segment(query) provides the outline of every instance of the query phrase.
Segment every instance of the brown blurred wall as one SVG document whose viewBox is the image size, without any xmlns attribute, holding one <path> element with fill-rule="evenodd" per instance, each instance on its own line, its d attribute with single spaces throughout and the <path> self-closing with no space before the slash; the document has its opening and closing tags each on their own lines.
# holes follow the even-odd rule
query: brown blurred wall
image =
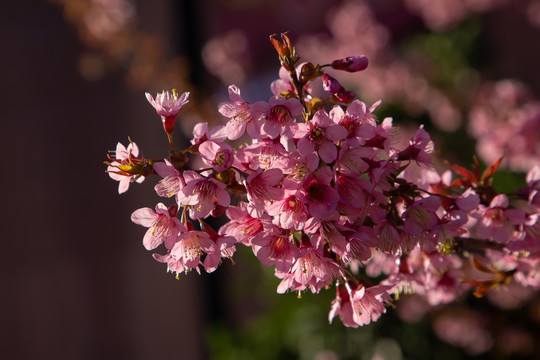
<svg viewBox="0 0 540 360">
<path fill-rule="evenodd" d="M 203 332 L 204 315 L 200 303 L 203 289 L 195 276 L 186 276 L 177 281 L 172 275 L 165 273 L 166 266 L 155 262 L 141 244 L 144 228 L 132 224 L 129 219 L 131 212 L 142 206 L 154 206 L 156 200 L 151 185 L 140 186 L 119 197 L 116 183 L 107 177 L 103 163 L 107 150 L 115 148 L 117 141 L 127 142 L 127 135 L 137 142 L 147 156 L 160 156 L 167 151 L 160 126 L 147 126 L 148 121 L 159 121 L 141 92 L 126 90 L 123 71 L 114 71 L 96 82 L 85 82 L 75 69 L 82 48 L 75 31 L 63 18 L 60 8 L 44 1 L 1 1 L 0 6 L 0 109 L 3 166 L 2 175 L 2 217 L 1 238 L 4 244 L 2 253 L 0 302 L 1 312 L 0 357 L 4 359 L 205 359 Z M 144 13 L 143 23 L 156 31 L 168 28 L 162 13 L 170 2 L 159 0 Z"/>
</svg>

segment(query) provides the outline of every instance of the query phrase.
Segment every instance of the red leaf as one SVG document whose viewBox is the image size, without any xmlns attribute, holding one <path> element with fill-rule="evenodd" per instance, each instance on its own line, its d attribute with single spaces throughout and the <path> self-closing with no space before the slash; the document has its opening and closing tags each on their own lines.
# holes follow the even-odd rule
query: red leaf
<svg viewBox="0 0 540 360">
<path fill-rule="evenodd" d="M 451 168 L 455 170 L 455 171 L 466 179 L 473 183 L 477 183 L 477 178 L 474 173 L 467 169 L 459 166 L 448 163 L 447 163 Z"/>
<path fill-rule="evenodd" d="M 483 172 L 481 180 L 485 182 L 486 180 L 490 180 L 494 175 L 496 171 L 500 165 L 504 157 L 504 155 L 500 158 L 493 164 L 489 167 Z"/>
</svg>

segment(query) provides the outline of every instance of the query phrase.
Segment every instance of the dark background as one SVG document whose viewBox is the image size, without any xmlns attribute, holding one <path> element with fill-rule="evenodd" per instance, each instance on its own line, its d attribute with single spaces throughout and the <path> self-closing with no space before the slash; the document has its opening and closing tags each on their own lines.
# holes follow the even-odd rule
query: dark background
<svg viewBox="0 0 540 360">
<path fill-rule="evenodd" d="M 2 268 L 0 357 L 7 359 L 155 359 L 181 353 L 180 359 L 204 359 L 202 331 L 205 315 L 201 301 L 203 288 L 196 276 L 183 276 L 177 281 L 143 249 L 141 242 L 144 230 L 129 221 L 130 213 L 141 206 L 152 206 L 151 188 L 136 187 L 122 196 L 117 195 L 117 184 L 106 175 L 104 162 L 108 150 L 114 150 L 118 141 L 126 144 L 128 135 L 146 145 L 145 153 L 158 155 L 165 150 L 160 127 L 147 126 L 149 121 L 159 121 L 141 92 L 127 89 L 122 70 L 112 71 L 98 81 L 88 82 L 80 76 L 76 65 L 83 48 L 75 30 L 64 20 L 60 6 L 42 1 L 20 2 L 2 1 L 0 5 L 0 62 L 3 176 L 2 181 L 2 240 L 4 244 Z M 164 1 L 153 1 L 147 8 L 141 24 L 154 31 L 166 32 L 172 5 Z"/>
</svg>

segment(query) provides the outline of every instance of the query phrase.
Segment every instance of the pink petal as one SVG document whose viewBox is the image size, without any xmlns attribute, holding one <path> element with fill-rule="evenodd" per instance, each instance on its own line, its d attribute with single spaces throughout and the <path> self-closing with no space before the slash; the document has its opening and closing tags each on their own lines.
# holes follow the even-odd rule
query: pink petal
<svg viewBox="0 0 540 360">
<path fill-rule="evenodd" d="M 360 117 L 361 118 L 365 115 L 366 111 L 366 104 L 359 100 L 355 100 L 349 105 L 347 109 L 347 113 L 356 115 Z"/>
<path fill-rule="evenodd" d="M 247 124 L 236 119 L 232 119 L 227 122 L 225 129 L 228 135 L 228 139 L 232 140 L 236 140 L 240 138 L 244 133 Z"/>
<path fill-rule="evenodd" d="M 213 128 L 209 131 L 208 135 L 208 139 L 211 140 L 218 142 L 221 142 L 227 139 L 227 135 L 226 131 L 225 126 L 220 125 Z"/>
<path fill-rule="evenodd" d="M 119 185 L 118 192 L 120 194 L 124 193 L 128 190 L 130 185 L 130 181 L 131 177 L 122 176 L 124 177 L 119 181 Z"/>
<path fill-rule="evenodd" d="M 540 180 L 540 168 L 539 166 L 535 166 L 529 171 L 526 177 L 526 179 L 527 183 L 532 185 L 532 183 L 533 183 Z"/>
<path fill-rule="evenodd" d="M 203 177 L 194 171 L 190 170 L 183 172 L 183 174 L 182 174 L 186 183 L 187 184 L 193 182 L 191 181 L 202 180 L 203 178 Z"/>
<path fill-rule="evenodd" d="M 281 126 L 280 126 L 274 122 L 265 122 L 262 127 L 263 131 L 271 138 L 274 139 L 280 134 L 280 130 Z"/>
<path fill-rule="evenodd" d="M 491 202 L 490 204 L 490 208 L 496 208 L 494 207 L 503 208 L 507 208 L 509 204 L 509 202 L 508 197 L 504 194 L 498 194 L 500 195 L 495 196 Z"/>
<path fill-rule="evenodd" d="M 218 109 L 219 113 L 226 117 L 231 118 L 232 118 L 236 115 L 238 111 L 237 109 L 237 105 L 233 104 L 229 102 L 223 102 L 225 103 L 221 103 L 218 105 Z"/>
<path fill-rule="evenodd" d="M 324 142 L 319 148 L 318 153 L 320 157 L 324 162 L 328 164 L 333 162 L 337 157 L 337 149 L 335 145 L 333 143 L 329 142 Z"/>
<path fill-rule="evenodd" d="M 460 197 L 456 199 L 456 205 L 457 205 L 459 209 L 466 211 L 471 211 L 477 208 L 480 203 L 480 199 L 478 195 L 470 188 L 469 188 Z"/>
<path fill-rule="evenodd" d="M 158 216 L 151 208 L 145 207 L 144 207 L 133 212 L 131 216 L 131 221 L 135 223 L 136 224 L 148 227 L 152 226 L 155 220 Z"/>
<path fill-rule="evenodd" d="M 212 141 L 206 141 L 199 145 L 199 151 L 200 155 L 208 161 L 210 161 L 210 162 L 214 160 L 216 156 L 216 154 L 220 149 L 219 145 Z"/>
<path fill-rule="evenodd" d="M 229 96 L 231 101 L 234 102 L 245 102 L 241 95 L 240 89 L 235 85 L 230 85 L 228 89 Z"/>
<path fill-rule="evenodd" d="M 162 238 L 159 238 L 152 235 L 154 229 L 150 228 L 146 231 L 144 238 L 143 239 L 143 246 L 144 246 L 146 250 L 152 250 L 158 247 L 162 242 Z"/>
<path fill-rule="evenodd" d="M 164 178 L 168 176 L 172 176 L 180 174 L 166 158 L 164 162 L 157 162 L 153 164 L 153 168 L 160 177 Z"/>
<path fill-rule="evenodd" d="M 227 207 L 230 205 L 230 201 L 231 201 L 229 193 L 225 190 L 218 188 L 216 191 L 216 195 L 217 203 L 222 206 Z"/>
<path fill-rule="evenodd" d="M 345 113 L 341 107 L 337 105 L 335 105 L 329 113 L 329 115 L 333 122 L 336 124 L 345 116 Z M 353 104 L 349 105 L 352 106 L 352 105 Z"/>
<path fill-rule="evenodd" d="M 279 183 L 283 177 L 283 174 L 281 170 L 282 169 L 275 168 L 267 170 L 260 174 L 260 179 L 266 184 L 270 186 L 273 186 Z"/>
<path fill-rule="evenodd" d="M 335 124 L 329 126 L 329 127 L 325 129 L 325 135 L 330 139 L 333 141 L 338 141 L 346 138 L 348 134 L 348 132 L 343 126 Z"/>
<path fill-rule="evenodd" d="M 304 156 L 307 156 L 313 153 L 315 149 L 313 145 L 309 140 L 305 138 L 301 138 L 298 142 L 297 144 L 297 148 L 300 154 Z"/>
</svg>

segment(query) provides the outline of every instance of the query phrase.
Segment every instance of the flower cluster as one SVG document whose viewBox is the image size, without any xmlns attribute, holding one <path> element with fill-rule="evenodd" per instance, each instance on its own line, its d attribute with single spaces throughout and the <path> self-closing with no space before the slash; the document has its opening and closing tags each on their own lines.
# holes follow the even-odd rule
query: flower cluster
<svg viewBox="0 0 540 360">
<path fill-rule="evenodd" d="M 274 266 L 275 276 L 281 280 L 278 293 L 309 291 L 315 294 L 332 285 L 336 287 L 336 297 L 331 306 L 329 321 L 338 315 L 345 326 L 362 326 L 378 319 L 390 301 L 403 293 L 419 293 L 432 305 L 449 302 L 470 288 L 479 296 L 512 280 L 524 286 L 539 288 L 540 248 L 540 168 L 532 168 L 527 178 L 527 187 L 511 194 L 498 193 L 491 183 L 501 159 L 481 173 L 477 163 L 472 171 L 455 165 L 450 166 L 459 177 L 453 180 L 450 170 L 440 174 L 433 166 L 431 156 L 435 145 L 422 125 L 404 148 L 395 147 L 398 130 L 389 117 L 379 121 L 374 114 L 379 102 L 368 106 L 325 72 L 325 68 L 350 72 L 363 71 L 368 65 L 367 58 L 359 55 L 336 60 L 324 65 L 301 62 L 288 37 L 281 34 L 281 39 L 271 38 L 282 66 L 278 78 L 270 86 L 274 95 L 267 101 L 247 102 L 234 84 L 229 87 L 229 100 L 218 105 L 218 112 L 226 118 L 224 124 L 211 128 L 205 123 L 195 125 L 190 147 L 182 150 L 174 148 L 171 135 L 175 119 L 190 94 L 162 93 L 156 100 L 146 95 L 162 118 L 172 148 L 167 158 L 157 161 L 140 157 L 133 142 L 127 150 L 119 143 L 114 162 L 108 162 L 111 178 L 121 181 L 122 193 L 131 181 L 149 176 L 148 167 L 162 179 L 155 187 L 156 193 L 173 203 L 137 210 L 132 215 L 133 222 L 148 228 L 143 243 L 147 250 L 162 249 L 153 257 L 177 274 L 191 270 L 213 272 L 224 258 L 232 258 L 238 243 L 249 247 L 264 266 Z M 227 221 L 216 231 L 208 223 L 211 217 L 223 217 Z M 233 146 L 238 139 L 248 141 L 240 147 Z M 170 112 L 162 113 L 165 100 Z M 135 166 L 124 169 L 127 163 L 144 164 Z"/>
</svg>

